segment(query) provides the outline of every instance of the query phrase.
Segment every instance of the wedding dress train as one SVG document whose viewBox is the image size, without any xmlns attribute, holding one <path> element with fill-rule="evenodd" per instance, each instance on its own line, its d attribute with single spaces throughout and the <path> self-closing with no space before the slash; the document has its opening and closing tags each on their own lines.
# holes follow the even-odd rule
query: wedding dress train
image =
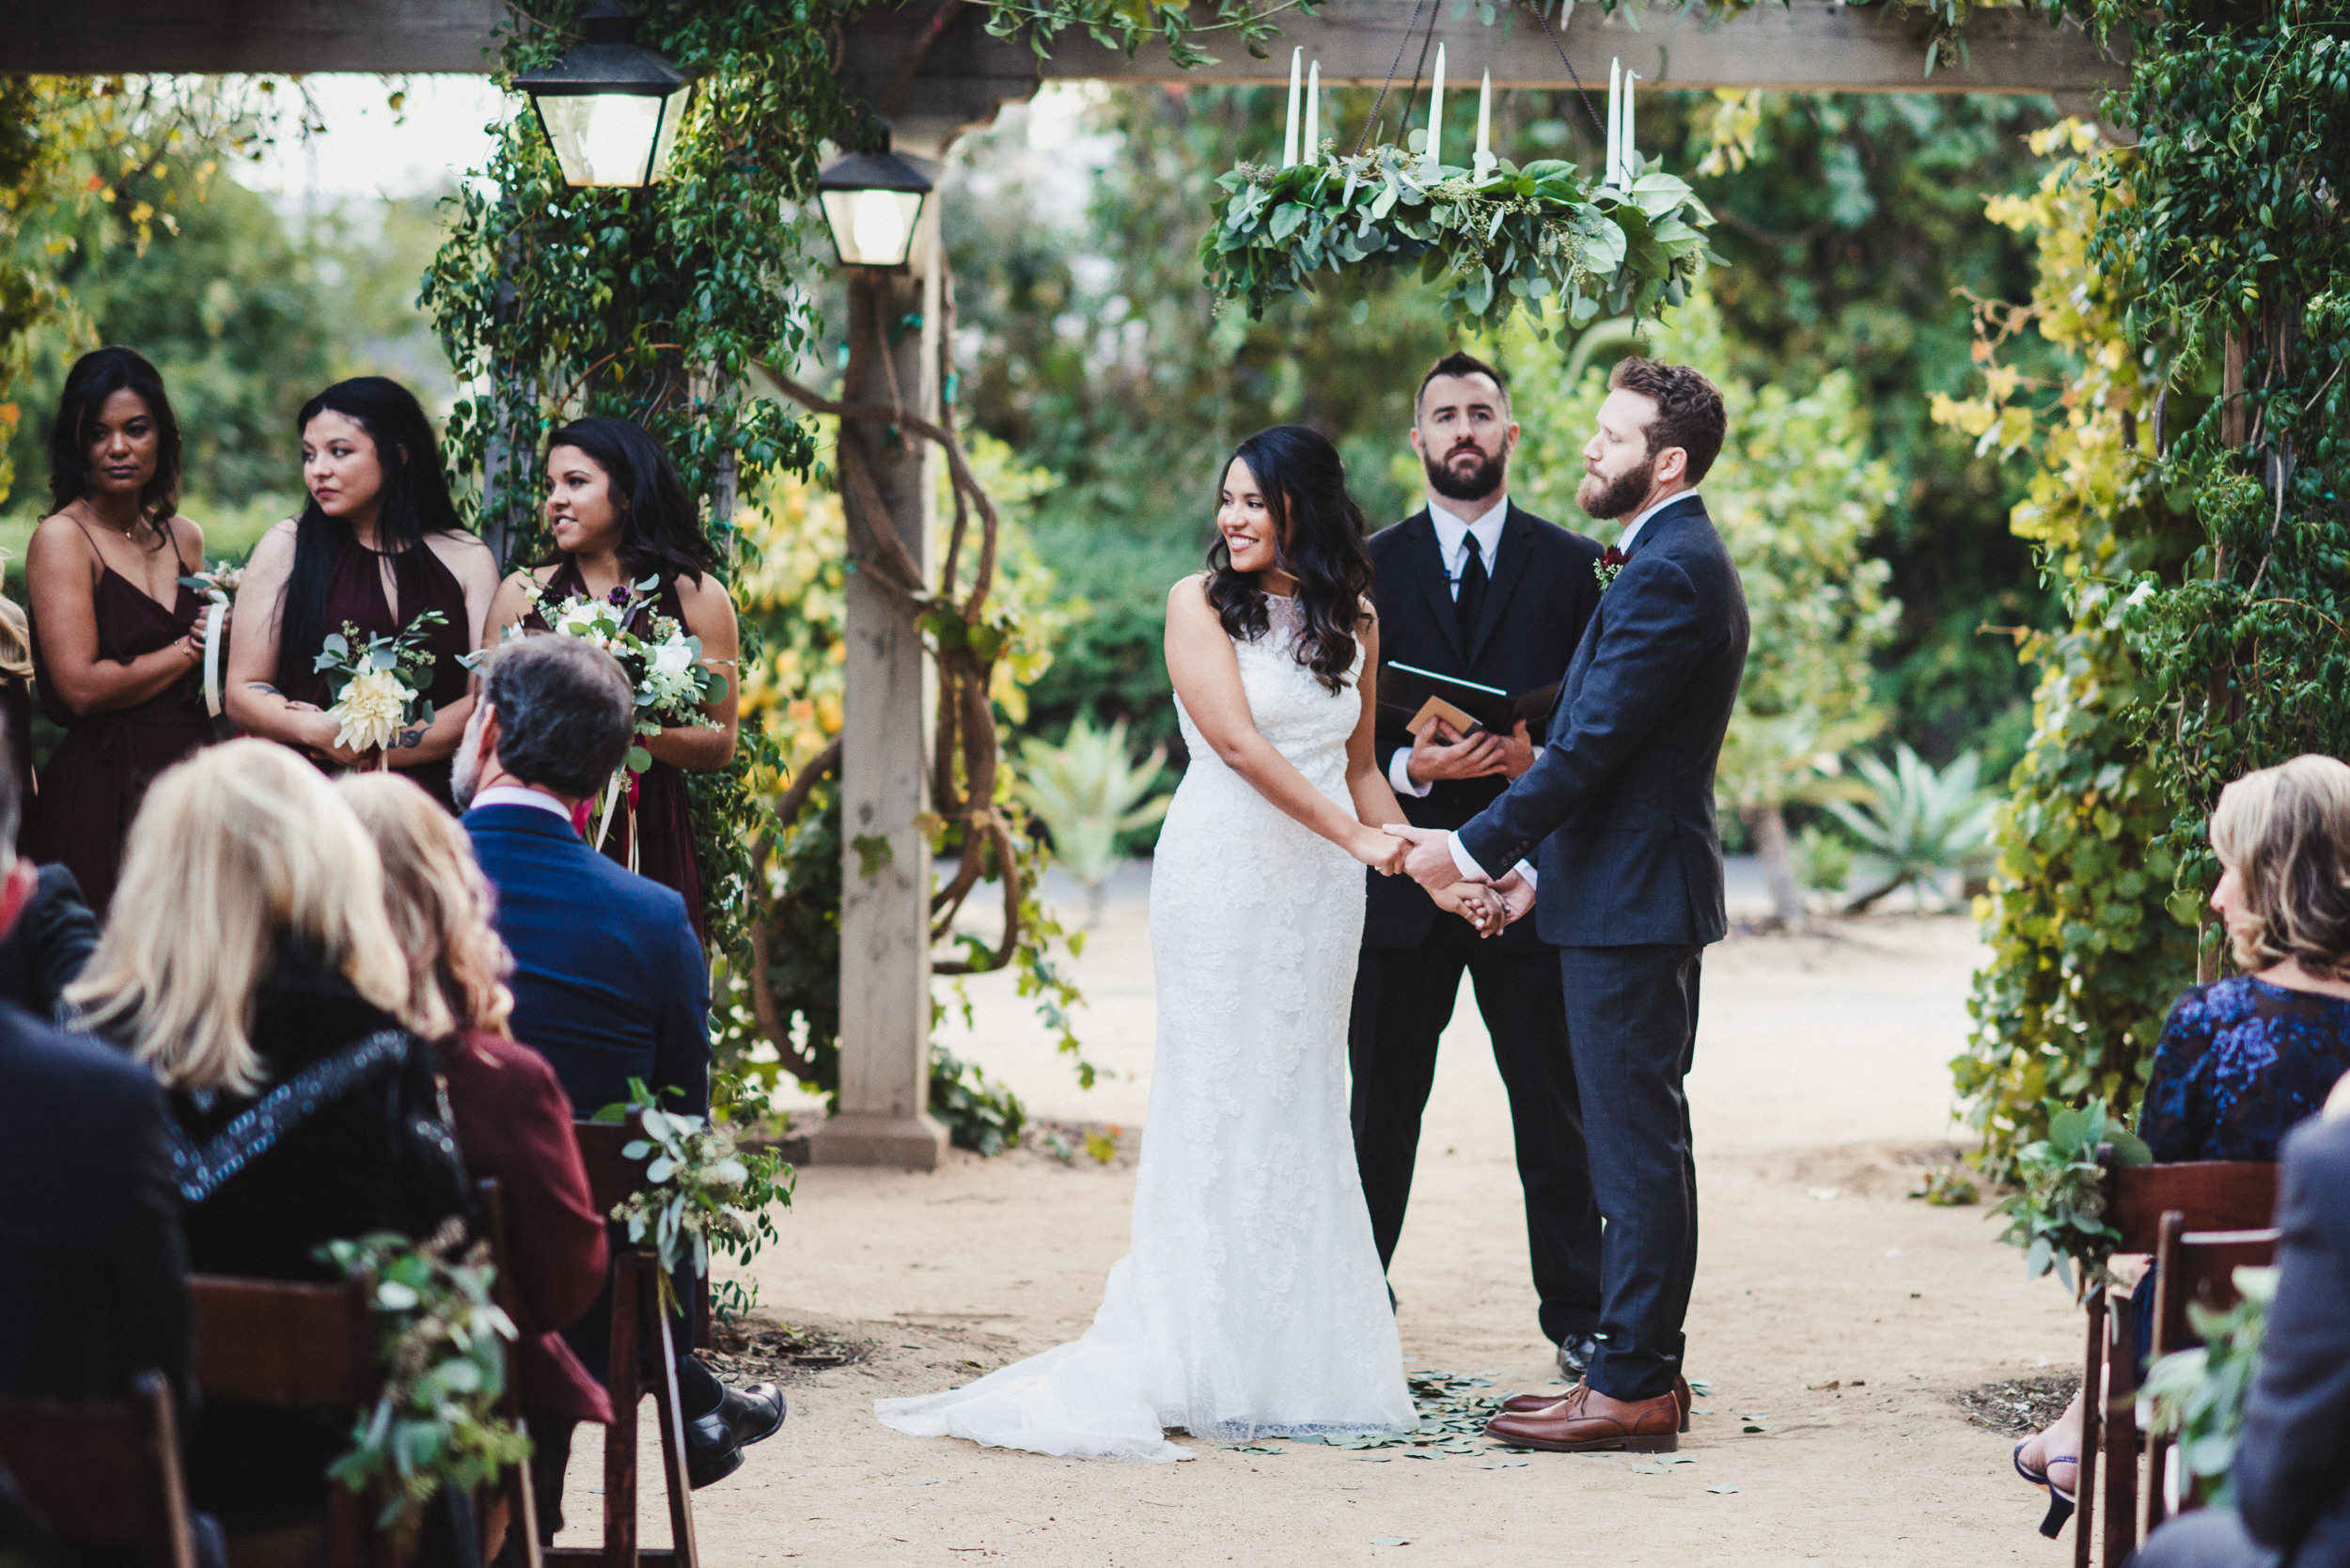
<svg viewBox="0 0 2350 1568">
<path fill-rule="evenodd" d="M 1345 851 L 1287 817 L 1220 760 L 1177 701 L 1191 760 L 1156 845 L 1150 908 L 1159 1026 L 1128 1256 L 1112 1267 L 1102 1305 L 1084 1337 L 943 1394 L 877 1401 L 878 1419 L 899 1431 L 1058 1455 L 1162 1461 L 1183 1457 L 1167 1429 L 1223 1442 L 1312 1433 L 1406 1430 L 1416 1422 L 1395 1324 L 1356 1172 L 1347 1107 L 1346 1033 L 1364 910 L 1363 868 Z M 1353 680 L 1334 695 L 1292 655 L 1298 618 L 1293 601 L 1274 597 L 1269 634 L 1234 646 L 1256 729 L 1324 794 L 1345 803 L 1345 747 L 1361 710 Z"/>
</svg>

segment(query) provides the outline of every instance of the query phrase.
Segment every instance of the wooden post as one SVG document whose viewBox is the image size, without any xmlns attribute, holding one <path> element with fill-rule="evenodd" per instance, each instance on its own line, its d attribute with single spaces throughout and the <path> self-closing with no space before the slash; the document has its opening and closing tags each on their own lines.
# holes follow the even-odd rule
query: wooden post
<svg viewBox="0 0 2350 1568">
<path fill-rule="evenodd" d="M 846 682 L 842 767 L 844 868 L 840 933 L 840 1072 L 837 1113 L 810 1136 L 812 1163 L 934 1168 L 948 1145 L 944 1128 L 929 1115 L 931 850 L 916 817 L 924 809 L 932 676 L 909 604 L 855 543 L 865 527 L 893 529 L 916 566 L 927 572 L 935 498 L 933 447 L 875 421 L 846 420 L 840 430 L 842 471 L 860 459 L 888 516 L 871 520 L 860 515 L 854 484 L 843 487 L 851 517 L 851 567 L 846 588 Z M 935 419 L 943 259 L 935 196 L 926 205 L 907 268 L 847 268 L 850 355 L 844 396 L 848 402 L 892 405 Z"/>
</svg>

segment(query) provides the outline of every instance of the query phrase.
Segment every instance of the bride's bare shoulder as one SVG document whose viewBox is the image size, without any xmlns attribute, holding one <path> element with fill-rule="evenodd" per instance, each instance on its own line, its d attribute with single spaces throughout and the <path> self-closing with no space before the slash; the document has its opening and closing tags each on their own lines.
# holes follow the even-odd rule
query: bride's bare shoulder
<svg viewBox="0 0 2350 1568">
<path fill-rule="evenodd" d="M 1167 604 L 1170 615 L 1213 613 L 1206 595 L 1207 573 L 1203 572 L 1191 574 L 1180 580 L 1170 588 Z"/>
</svg>

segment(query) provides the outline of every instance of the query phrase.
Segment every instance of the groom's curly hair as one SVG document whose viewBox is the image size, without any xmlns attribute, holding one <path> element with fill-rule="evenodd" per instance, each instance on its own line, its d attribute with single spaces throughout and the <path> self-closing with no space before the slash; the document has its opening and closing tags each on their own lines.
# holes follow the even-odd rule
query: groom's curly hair
<svg viewBox="0 0 2350 1568">
<path fill-rule="evenodd" d="M 1686 482 L 1693 487 L 1703 479 L 1717 457 L 1726 436 L 1726 412 L 1721 393 L 1710 380 L 1696 368 L 1632 355 L 1618 362 L 1609 375 L 1608 385 L 1650 398 L 1659 410 L 1646 430 L 1648 455 L 1653 456 L 1668 447 L 1680 447 L 1686 454 Z"/>
<path fill-rule="evenodd" d="M 1246 464 L 1265 496 L 1276 527 L 1276 560 L 1297 583 L 1297 600 L 1303 622 L 1293 654 L 1334 695 L 1344 688 L 1356 657 L 1356 631 L 1367 615 L 1366 601 L 1372 584 L 1372 567 L 1366 544 L 1364 513 L 1348 493 L 1343 463 L 1330 440 L 1308 427 L 1286 424 L 1261 431 L 1241 443 L 1232 456 Z M 1229 636 L 1248 641 L 1264 635 L 1271 624 L 1266 594 L 1253 573 L 1235 571 L 1220 532 L 1208 550 L 1206 594 Z"/>
</svg>

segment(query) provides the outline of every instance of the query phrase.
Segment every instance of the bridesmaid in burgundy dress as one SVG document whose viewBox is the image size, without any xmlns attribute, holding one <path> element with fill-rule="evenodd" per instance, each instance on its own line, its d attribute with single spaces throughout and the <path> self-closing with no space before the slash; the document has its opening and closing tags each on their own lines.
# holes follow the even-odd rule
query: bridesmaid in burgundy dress
<svg viewBox="0 0 2350 1568">
<path fill-rule="evenodd" d="M 550 487 L 546 513 L 557 551 L 545 564 L 509 576 L 499 588 L 485 646 L 494 645 L 509 624 L 546 629 L 525 588 L 533 582 L 554 601 L 580 595 L 636 597 L 634 585 L 654 578 L 656 586 L 630 629 L 642 633 L 647 616 L 668 616 L 701 641 L 704 664 L 726 681 L 724 696 L 704 707 L 712 724 L 671 727 L 639 740 L 654 761 L 636 782 L 634 870 L 681 893 L 697 935 L 707 943 L 706 907 L 692 832 L 687 772 L 721 769 L 732 759 L 737 734 L 739 631 L 734 603 L 715 572 L 716 557 L 667 455 L 647 431 L 625 420 L 596 416 L 569 423 L 551 435 L 547 461 Z M 602 845 L 607 856 L 630 865 L 629 814 L 619 809 Z"/>
<path fill-rule="evenodd" d="M 243 632 L 231 646 L 226 682 L 227 713 L 240 730 L 296 747 L 329 772 L 384 765 L 403 772 L 450 809 L 449 763 L 472 707 L 468 673 L 457 661 L 478 643 L 497 584 L 497 567 L 488 547 L 464 528 L 455 510 L 431 426 L 413 394 L 389 379 L 366 377 L 335 384 L 305 404 L 298 420 L 309 503 L 300 516 L 275 525 L 257 546 L 238 590 Z M 362 756 L 337 745 L 328 677 L 312 669 L 326 636 L 352 624 L 363 637 L 396 635 L 431 610 L 444 618 L 422 639 L 432 657 L 423 693 L 435 710 L 430 724 L 418 718 L 384 753 Z"/>
<path fill-rule="evenodd" d="M 194 522 L 174 515 L 181 463 L 179 430 L 159 375 L 143 355 L 113 346 L 83 356 L 69 374 L 50 440 L 52 514 L 35 531 L 26 559 L 35 665 L 42 708 L 67 732 L 49 760 L 24 824 L 24 850 L 36 862 L 62 862 L 72 871 L 92 909 L 104 914 L 118 878 L 123 839 L 152 778 L 213 737 L 199 684 L 204 650 L 197 596 L 177 580 L 203 568 L 203 536 Z"/>
</svg>

